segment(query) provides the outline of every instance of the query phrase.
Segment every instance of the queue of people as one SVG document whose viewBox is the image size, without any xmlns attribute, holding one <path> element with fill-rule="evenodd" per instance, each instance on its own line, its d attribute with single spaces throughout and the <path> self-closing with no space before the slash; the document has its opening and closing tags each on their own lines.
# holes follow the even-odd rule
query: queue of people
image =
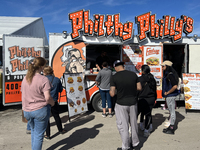
<svg viewBox="0 0 200 150">
<path fill-rule="evenodd" d="M 139 144 L 137 118 L 141 112 L 140 127 L 144 132 L 144 137 L 148 137 L 153 129 L 152 126 L 152 109 L 157 98 L 156 89 L 156 82 L 153 76 L 150 72 L 150 68 L 147 64 L 142 66 L 142 76 L 138 77 L 136 73 L 124 69 L 124 62 L 118 60 L 113 63 L 116 72 L 113 76 L 110 69 L 108 69 L 108 62 L 102 62 L 102 69 L 100 69 L 95 81 L 99 88 L 100 94 L 102 99 L 103 117 L 107 117 L 106 110 L 106 99 L 108 104 L 108 116 L 112 118 L 112 105 L 115 105 L 114 112 L 115 110 L 116 121 L 117 127 L 121 137 L 122 143 L 122 147 L 117 150 L 127 150 L 131 147 L 135 147 Z M 66 131 L 62 128 L 61 120 L 59 116 L 58 99 L 58 93 L 63 91 L 59 78 L 53 76 L 53 69 L 49 66 L 45 67 L 46 63 L 45 59 L 41 57 L 37 57 L 29 64 L 28 71 L 22 82 L 21 88 L 22 96 L 22 107 L 25 117 L 28 121 L 27 128 L 31 128 L 31 144 L 33 150 L 41 150 L 42 148 L 43 138 L 50 139 L 50 122 L 49 124 L 50 112 L 54 117 L 59 133 L 63 135 Z M 178 76 L 176 72 L 172 67 L 172 62 L 168 61 L 164 61 L 161 65 L 164 71 L 163 84 L 163 95 L 166 99 L 170 114 L 170 123 L 169 128 L 163 129 L 163 133 L 170 134 L 174 134 L 174 126 L 176 118 L 175 109 L 175 98 L 178 94 L 177 89 L 177 81 Z M 116 96 L 116 104 L 112 104 L 111 96 L 112 97 Z M 131 131 L 131 138 L 129 138 L 129 128 Z M 40 75 L 43 70 L 44 75 Z M 145 126 L 144 123 L 144 115 L 145 117 Z M 45 131 L 46 131 L 46 135 L 44 136 Z"/>
<path fill-rule="evenodd" d="M 140 129 L 144 131 L 144 137 L 148 137 L 153 130 L 152 119 L 152 110 L 156 102 L 157 98 L 157 88 L 156 81 L 154 77 L 150 72 L 150 67 L 147 65 L 143 65 L 141 69 L 143 74 L 139 77 L 134 72 L 128 71 L 124 69 L 124 62 L 118 60 L 113 63 L 116 73 L 110 77 L 108 74 L 107 79 L 111 78 L 110 79 L 110 90 L 109 92 L 111 97 L 117 96 L 115 107 L 115 111 L 117 127 L 119 131 L 121 137 L 122 143 L 122 147 L 117 150 L 125 150 L 131 147 L 136 147 L 139 143 L 138 133 L 137 118 L 140 113 Z M 164 71 L 164 75 L 162 87 L 163 91 L 163 97 L 166 97 L 166 101 L 169 108 L 170 116 L 170 123 L 169 128 L 163 129 L 163 133 L 170 134 L 174 134 L 174 125 L 176 117 L 175 114 L 175 98 L 178 93 L 176 89 L 178 82 L 178 76 L 176 72 L 172 67 L 172 62 L 168 61 L 164 61 L 161 65 Z M 101 94 L 102 100 L 103 114 L 105 114 L 105 99 Z M 102 73 L 99 72 L 99 74 L 96 79 L 97 84 L 101 83 L 101 81 L 97 82 L 100 78 L 101 80 Z M 129 129 L 131 132 L 131 140 L 129 137 Z M 144 115 L 145 117 L 145 124 L 144 121 Z"/>
</svg>

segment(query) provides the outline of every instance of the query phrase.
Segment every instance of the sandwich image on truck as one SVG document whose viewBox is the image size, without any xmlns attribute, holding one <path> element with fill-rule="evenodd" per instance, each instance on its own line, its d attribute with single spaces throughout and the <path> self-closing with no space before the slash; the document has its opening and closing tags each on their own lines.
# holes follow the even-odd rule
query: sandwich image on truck
<svg viewBox="0 0 200 150">
<path fill-rule="evenodd" d="M 159 62 L 159 58 L 153 57 L 151 57 L 147 59 L 146 60 L 147 65 L 152 66 L 156 66 L 160 65 Z"/>
</svg>

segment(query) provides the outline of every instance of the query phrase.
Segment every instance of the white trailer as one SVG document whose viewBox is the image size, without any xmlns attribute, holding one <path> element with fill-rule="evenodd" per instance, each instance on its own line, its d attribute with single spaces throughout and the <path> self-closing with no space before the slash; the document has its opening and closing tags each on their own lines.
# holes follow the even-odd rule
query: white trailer
<svg viewBox="0 0 200 150">
<path fill-rule="evenodd" d="M 29 60 L 33 59 L 40 56 L 48 58 L 48 42 L 44 27 L 42 18 L 24 17 L 0 17 L 0 51 L 1 81 L 1 103 L 6 106 L 7 105 L 15 105 L 21 103 L 21 82 L 28 69 Z"/>
</svg>

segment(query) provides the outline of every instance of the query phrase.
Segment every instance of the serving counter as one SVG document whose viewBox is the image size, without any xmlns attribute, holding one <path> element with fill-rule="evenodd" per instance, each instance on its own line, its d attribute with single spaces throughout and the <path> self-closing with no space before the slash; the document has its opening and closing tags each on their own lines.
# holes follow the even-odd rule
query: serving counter
<svg viewBox="0 0 200 150">
<path fill-rule="evenodd" d="M 86 80 L 93 81 L 95 81 L 96 77 L 98 73 L 96 74 L 91 74 L 93 73 L 89 74 L 85 74 L 85 76 Z"/>
</svg>

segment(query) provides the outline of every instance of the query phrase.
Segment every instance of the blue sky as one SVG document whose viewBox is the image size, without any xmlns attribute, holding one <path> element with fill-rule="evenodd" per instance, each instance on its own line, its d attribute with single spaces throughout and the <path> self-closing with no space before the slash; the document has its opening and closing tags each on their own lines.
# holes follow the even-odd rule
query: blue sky
<svg viewBox="0 0 200 150">
<path fill-rule="evenodd" d="M 1 0 L 1 7 L 0 12 L 1 16 L 6 16 L 29 17 L 42 17 L 47 35 L 47 36 L 51 33 L 60 33 L 65 30 L 69 33 L 72 31 L 71 27 L 71 23 L 69 20 L 68 14 L 82 9 L 86 10 L 90 10 L 90 19 L 92 19 L 93 14 L 98 14 L 105 15 L 107 14 L 112 15 L 120 13 L 120 20 L 123 24 L 127 21 L 134 22 L 135 35 L 137 35 L 137 26 L 135 23 L 135 16 L 137 16 L 151 11 L 151 14 L 156 14 L 156 20 L 161 19 L 165 15 L 169 15 L 177 18 L 177 19 L 181 17 L 181 15 L 185 15 L 190 17 L 194 19 L 194 31 L 189 35 L 198 34 L 200 37 L 200 4 L 199 0 L 138 0 L 80 0 Z"/>
</svg>

